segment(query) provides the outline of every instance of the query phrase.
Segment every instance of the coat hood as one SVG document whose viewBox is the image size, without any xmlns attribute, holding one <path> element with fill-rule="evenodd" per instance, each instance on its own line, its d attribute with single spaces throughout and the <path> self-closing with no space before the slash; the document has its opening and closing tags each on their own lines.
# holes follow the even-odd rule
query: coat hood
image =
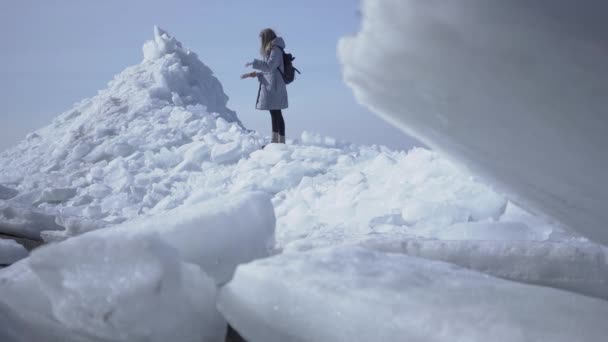
<svg viewBox="0 0 608 342">
<path fill-rule="evenodd" d="M 284 49 L 286 45 L 282 37 L 275 37 L 277 38 L 273 39 L 272 44 L 273 46 L 277 46 Z"/>
</svg>

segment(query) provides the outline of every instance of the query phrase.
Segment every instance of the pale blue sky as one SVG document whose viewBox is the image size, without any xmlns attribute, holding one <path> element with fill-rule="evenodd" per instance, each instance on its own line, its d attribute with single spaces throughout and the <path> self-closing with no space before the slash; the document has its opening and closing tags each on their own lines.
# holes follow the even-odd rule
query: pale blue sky
<svg viewBox="0 0 608 342">
<path fill-rule="evenodd" d="M 240 80 L 239 75 L 247 71 L 242 65 L 256 57 L 258 49 L 258 32 L 264 27 L 272 27 L 285 38 L 287 50 L 296 56 L 296 65 L 303 73 L 297 81 L 289 86 L 290 108 L 285 113 L 288 137 L 298 135 L 305 130 L 365 144 L 383 144 L 393 148 L 408 149 L 415 142 L 356 103 L 351 91 L 341 80 L 340 66 L 336 56 L 336 45 L 339 37 L 357 32 L 359 25 L 358 0 L 306 1 L 265 0 L 237 0 L 121 1 L 117 0 L 95 1 L 71 0 L 1 0 L 0 5 L 0 30 L 2 34 L 0 56 L 0 151 L 15 144 L 31 131 L 49 124 L 53 118 L 80 100 L 94 95 L 127 66 L 139 63 L 142 59 L 141 47 L 145 41 L 151 39 L 154 25 L 158 25 L 172 34 L 186 46 L 197 53 L 203 62 L 213 69 L 230 99 L 228 106 L 236 111 L 245 126 L 268 134 L 270 127 L 269 114 L 254 109 L 257 86 L 254 79 Z"/>
</svg>

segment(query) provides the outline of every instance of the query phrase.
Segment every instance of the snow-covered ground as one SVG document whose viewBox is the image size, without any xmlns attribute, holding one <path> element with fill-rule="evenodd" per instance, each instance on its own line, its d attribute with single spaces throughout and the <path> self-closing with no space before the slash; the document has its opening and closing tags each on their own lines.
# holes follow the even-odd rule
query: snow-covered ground
<svg viewBox="0 0 608 342">
<path fill-rule="evenodd" d="M 497 333 L 505 340 L 590 340 L 608 334 L 608 327 L 601 324 L 608 316 L 608 250 L 522 209 L 437 153 L 421 148 L 396 152 L 381 146 L 360 146 L 307 132 L 283 145 L 272 144 L 260 149 L 266 138 L 241 126 L 236 114 L 226 107 L 228 98 L 210 70 L 192 53 L 165 32 L 155 28 L 154 40 L 145 43 L 143 63 L 126 69 L 95 97 L 81 101 L 47 127 L 31 134 L 17 146 L 0 154 L 0 232 L 52 242 L 0 272 L 0 341 L 166 341 L 221 341 L 227 319 L 251 341 L 319 340 L 358 341 L 370 336 L 414 340 L 486 340 Z M 13 245 L 0 244 L 0 255 L 12 253 Z M 218 294 L 220 312 L 215 308 Z"/>
</svg>

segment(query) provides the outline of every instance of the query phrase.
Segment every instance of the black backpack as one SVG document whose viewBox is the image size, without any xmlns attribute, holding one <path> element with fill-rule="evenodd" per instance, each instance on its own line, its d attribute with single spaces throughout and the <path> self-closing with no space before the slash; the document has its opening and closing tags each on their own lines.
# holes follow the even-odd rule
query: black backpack
<svg viewBox="0 0 608 342">
<path fill-rule="evenodd" d="M 280 68 L 277 67 L 285 83 L 285 84 L 289 84 L 293 82 L 295 78 L 295 72 L 300 73 L 298 69 L 293 66 L 292 62 L 296 58 L 291 54 L 285 53 L 284 49 L 279 46 L 275 46 L 282 50 L 283 56 L 283 62 L 284 72 L 281 72 Z"/>
</svg>

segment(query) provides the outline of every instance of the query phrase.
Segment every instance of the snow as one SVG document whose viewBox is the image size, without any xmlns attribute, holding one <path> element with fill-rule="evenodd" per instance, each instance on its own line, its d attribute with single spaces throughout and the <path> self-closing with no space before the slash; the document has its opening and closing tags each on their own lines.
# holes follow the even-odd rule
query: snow
<svg viewBox="0 0 608 342">
<path fill-rule="evenodd" d="M 48 189 L 42 192 L 42 193 L 35 203 L 33 204 L 36 205 L 43 203 L 59 203 L 64 202 L 69 199 L 73 197 L 77 194 L 77 190 L 74 188 L 61 188 L 59 189 Z"/>
<path fill-rule="evenodd" d="M 9 265 L 23 258 L 27 257 L 28 253 L 26 249 L 20 244 L 13 240 L 0 239 L 0 265 Z"/>
<path fill-rule="evenodd" d="M 0 200 L 4 200 L 9 199 L 15 197 L 18 193 L 18 191 L 8 187 L 4 186 L 0 184 Z"/>
<path fill-rule="evenodd" d="M 605 179 L 608 162 L 606 155 L 608 118 L 605 114 L 608 98 L 604 95 L 608 89 L 608 45 L 608 23 L 602 15 L 608 8 L 604 0 L 591 0 L 582 5 L 569 1 L 496 1 L 478 0 L 442 1 L 390 0 L 385 1 L 365 0 L 362 6 L 362 26 L 356 36 L 342 39 L 338 47 L 344 78 L 353 90 L 357 99 L 389 122 L 480 175 L 506 193 L 511 200 L 533 211 L 552 217 L 597 242 L 608 244 L 608 210 L 608 183 Z"/>
<path fill-rule="evenodd" d="M 357 247 L 338 247 L 302 253 L 288 253 L 240 266 L 233 281 L 221 290 L 218 306 L 230 323 L 238 327 L 245 339 L 255 341 L 453 341 L 596 341 L 603 340 L 608 331 L 604 321 L 608 315 L 608 302 L 549 288 L 514 283 L 456 267 L 447 263 L 433 262 L 401 255 L 373 252 Z"/>
<path fill-rule="evenodd" d="M 210 112 L 217 113 L 228 121 L 240 124 L 235 112 L 225 107 L 229 97 L 224 94 L 221 83 L 214 77 L 211 69 L 201 62 L 195 53 L 182 47 L 181 43 L 162 29 L 154 27 L 154 40 L 148 42 L 143 46 L 144 60 L 143 66 L 149 63 L 160 68 L 155 76 L 158 82 L 156 86 L 152 88 L 153 92 L 151 95 L 165 100 L 169 98 L 172 103 L 179 107 L 186 107 L 192 104 L 203 105 Z M 192 120 L 197 119 L 193 115 Z"/>
<path fill-rule="evenodd" d="M 56 218 L 57 224 L 65 228 L 65 231 L 57 232 L 65 235 L 66 237 L 79 235 L 87 232 L 106 227 L 110 225 L 108 221 L 88 219 L 79 217 L 71 216 L 63 216 Z"/>
<path fill-rule="evenodd" d="M 216 163 L 224 163 L 237 161 L 241 157 L 239 144 L 236 142 L 232 142 L 228 143 L 222 144 L 217 144 L 212 148 L 211 153 L 211 160 Z"/>
<path fill-rule="evenodd" d="M 216 309 L 217 292 L 222 287 L 224 312 L 238 330 L 257 336 L 303 340 L 338 340 L 380 331 L 388 337 L 453 340 L 454 335 L 472 339 L 505 329 L 504 339 L 520 340 L 564 332 L 563 338 L 578 336 L 581 341 L 598 332 L 602 325 L 593 325 L 604 315 L 608 272 L 607 249 L 505 198 L 499 187 L 495 189 L 438 153 L 421 148 L 397 152 L 382 146 L 361 146 L 307 132 L 285 144 L 270 144 L 261 149 L 267 138 L 242 127 L 235 113 L 226 107 L 228 99 L 214 75 L 194 54 L 163 30 L 155 28 L 154 39 L 144 45 L 144 61 L 118 74 L 107 88 L 59 116 L 51 125 L 29 135 L 21 144 L 0 154 L 0 232 L 50 242 L 27 257 L 0 271 L 0 340 L 22 341 L 41 340 L 58 341 L 219 340 L 225 331 L 225 322 Z M 565 312 L 556 309 L 572 302 L 573 324 L 564 326 Z M 266 304 L 276 300 L 291 310 L 268 313 Z M 489 331 L 475 323 L 488 312 L 493 313 Z M 344 307 L 339 316 L 329 316 L 328 304 Z M 369 307 L 379 320 L 369 320 Z M 481 289 L 477 298 L 468 289 Z M 468 271 L 438 261 L 464 266 Z M 429 284 L 420 290 L 411 284 Z M 521 320 L 514 313 L 526 312 Z"/>
</svg>

